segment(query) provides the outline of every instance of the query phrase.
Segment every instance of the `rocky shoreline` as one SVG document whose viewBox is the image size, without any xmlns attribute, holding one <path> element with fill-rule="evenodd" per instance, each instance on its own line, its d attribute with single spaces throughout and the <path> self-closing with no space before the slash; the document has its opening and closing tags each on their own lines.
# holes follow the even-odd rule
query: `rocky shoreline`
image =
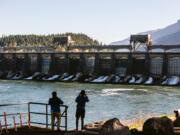
<svg viewBox="0 0 180 135">
<path fill-rule="evenodd" d="M 146 120 L 145 121 L 142 126 L 142 130 L 140 130 L 136 128 L 131 128 L 122 124 L 119 119 L 115 118 L 106 121 L 94 122 L 96 123 L 86 125 L 85 128 L 86 132 L 93 133 L 99 135 L 169 135 L 180 134 L 180 116 L 178 115 L 174 121 L 166 116 L 160 117 L 152 117 Z"/>
<path fill-rule="evenodd" d="M 160 117 L 153 117 L 149 118 L 143 123 L 142 128 L 134 128 L 124 125 L 118 118 L 114 118 L 104 121 L 95 122 L 84 126 L 84 130 L 80 131 L 73 130 L 71 131 L 53 131 L 49 129 L 39 128 L 40 127 L 35 127 L 27 128 L 29 127 L 18 128 L 17 132 L 16 130 L 15 132 L 14 129 L 9 129 L 8 132 L 4 131 L 1 132 L 0 135 L 6 135 L 4 134 L 13 135 L 60 135 L 180 135 L 180 118 L 179 113 L 177 116 L 176 114 L 176 119 L 170 119 L 170 118 L 166 116 Z"/>
</svg>

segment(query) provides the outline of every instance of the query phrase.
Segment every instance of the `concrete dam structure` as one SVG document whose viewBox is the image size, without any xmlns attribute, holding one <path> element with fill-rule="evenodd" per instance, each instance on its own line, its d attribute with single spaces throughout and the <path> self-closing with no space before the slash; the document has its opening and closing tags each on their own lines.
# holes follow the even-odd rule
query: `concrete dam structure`
<svg viewBox="0 0 180 135">
<path fill-rule="evenodd" d="M 103 46 L 97 45 L 95 46 L 91 45 L 87 46 L 79 45 L 75 45 L 71 46 L 66 43 L 66 50 L 64 51 L 57 52 L 51 48 L 45 47 L 33 47 L 5 48 L 0 48 L 0 78 L 2 79 L 21 80 L 19 79 L 30 80 L 53 81 L 73 82 L 77 81 L 78 82 L 101 83 L 127 84 L 164 85 L 169 85 L 171 86 L 180 84 L 180 45 L 152 45 L 151 35 L 131 35 L 130 40 L 130 45 L 113 45 Z M 122 50 L 126 48 L 126 51 Z"/>
<path fill-rule="evenodd" d="M 178 85 L 180 81 L 179 74 L 180 76 L 180 53 L 168 52 L 156 53 L 158 52 L 93 52 L 95 53 L 89 52 L 79 53 L 73 52 L 69 52 L 63 53 L 0 53 L 0 78 L 2 79 L 21 80 L 19 79 L 32 80 L 57 81 L 69 82 L 70 81 L 86 82 L 97 83 L 114 83 L 121 84 L 119 83 L 136 84 L 143 84 L 174 85 Z"/>
</svg>

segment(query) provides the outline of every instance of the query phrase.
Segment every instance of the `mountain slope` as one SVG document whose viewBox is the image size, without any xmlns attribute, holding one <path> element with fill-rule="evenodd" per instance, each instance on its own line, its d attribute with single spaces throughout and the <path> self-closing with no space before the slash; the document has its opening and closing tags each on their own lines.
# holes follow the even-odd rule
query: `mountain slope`
<svg viewBox="0 0 180 135">
<path fill-rule="evenodd" d="M 180 20 L 177 21 L 177 22 L 168 26 L 164 28 L 155 30 L 149 31 L 138 33 L 139 34 L 150 34 L 152 38 L 153 41 L 151 42 L 155 45 L 156 44 L 168 45 L 166 44 L 180 44 Z M 113 45 L 129 44 L 129 37 L 125 39 L 120 41 L 110 43 Z"/>
<path fill-rule="evenodd" d="M 154 44 L 158 44 L 169 45 L 173 44 L 174 45 L 180 44 L 180 31 L 177 32 L 172 34 L 171 34 L 161 37 L 156 40 L 155 40 Z"/>
</svg>

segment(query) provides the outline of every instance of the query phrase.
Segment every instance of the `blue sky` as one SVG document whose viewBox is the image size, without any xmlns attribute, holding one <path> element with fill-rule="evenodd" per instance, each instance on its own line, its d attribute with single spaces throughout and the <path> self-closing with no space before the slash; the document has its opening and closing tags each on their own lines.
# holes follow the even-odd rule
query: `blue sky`
<svg viewBox="0 0 180 135">
<path fill-rule="evenodd" d="M 104 43 L 108 43 L 122 39 L 132 34 L 144 31 L 153 29 L 162 28 L 168 25 L 176 22 L 180 17 L 180 0 L 0 0 L 0 35 L 19 34 L 45 34 L 60 33 L 69 32 L 84 33 Z"/>
</svg>

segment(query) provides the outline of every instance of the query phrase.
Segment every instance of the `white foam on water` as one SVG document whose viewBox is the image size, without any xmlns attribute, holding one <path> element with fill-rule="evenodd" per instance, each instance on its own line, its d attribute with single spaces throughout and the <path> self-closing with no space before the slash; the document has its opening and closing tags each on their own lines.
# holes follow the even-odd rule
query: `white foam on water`
<svg viewBox="0 0 180 135">
<path fill-rule="evenodd" d="M 125 91 L 131 91 L 136 89 L 128 88 L 114 88 L 112 89 L 104 89 L 101 91 L 106 92 L 112 92 Z"/>
<path fill-rule="evenodd" d="M 105 93 L 99 94 L 102 96 L 108 96 L 119 95 L 119 93 L 115 92 L 111 92 L 113 93 Z"/>
<path fill-rule="evenodd" d="M 147 89 L 137 89 L 136 90 L 145 92 L 149 92 L 148 91 Z"/>
<path fill-rule="evenodd" d="M 107 89 L 102 89 L 102 94 L 101 95 L 105 96 L 118 95 L 120 94 L 117 92 L 128 91 L 132 91 L 136 89 L 128 88 L 117 88 L 109 89 L 111 88 Z"/>
<path fill-rule="evenodd" d="M 149 90 L 145 89 L 141 89 L 127 88 L 109 88 L 107 89 L 102 89 L 102 94 L 100 95 L 105 96 L 117 95 L 121 94 L 119 92 L 133 91 L 139 91 L 146 92 Z"/>
</svg>

